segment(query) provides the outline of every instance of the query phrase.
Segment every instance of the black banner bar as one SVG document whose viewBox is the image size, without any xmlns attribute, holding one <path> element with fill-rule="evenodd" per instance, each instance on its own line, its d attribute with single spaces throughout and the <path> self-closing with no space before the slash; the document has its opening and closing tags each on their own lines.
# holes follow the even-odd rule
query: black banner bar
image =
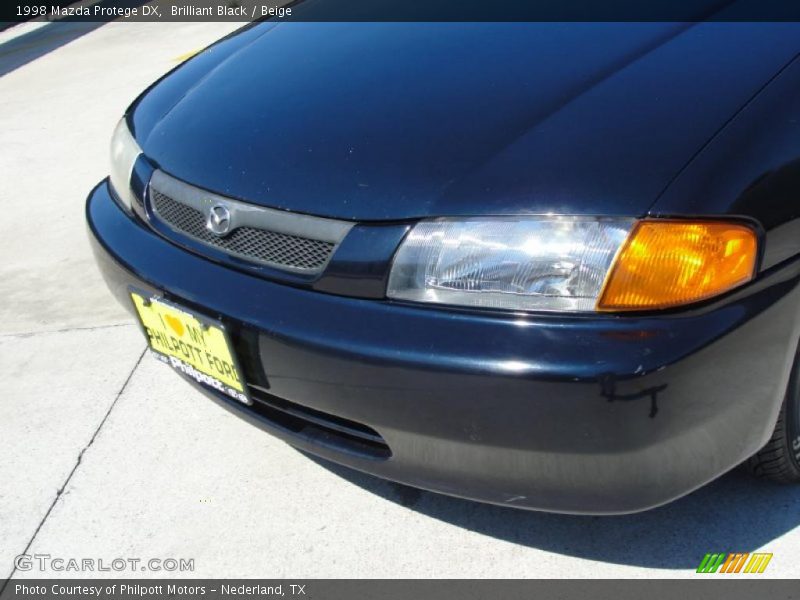
<svg viewBox="0 0 800 600">
<path fill-rule="evenodd" d="M 608 0 L 604 2 L 591 0 L 149 0 L 86 0 L 71 3 L 64 0 L 4 0 L 0 5 L 0 21 L 19 22 L 32 20 L 125 21 L 238 21 L 245 22 L 262 19 L 308 22 L 446 22 L 554 22 L 558 21 L 631 22 L 687 22 L 708 21 L 731 22 L 800 22 L 800 3 L 795 0 Z"/>
<path fill-rule="evenodd" d="M 796 581 L 743 579 L 732 576 L 699 576 L 696 580 L 385 580 L 224 579 L 216 580 L 145 579 L 141 580 L 86 579 L 80 580 L 58 579 L 15 579 L 6 581 L 0 600 L 159 600 L 163 599 L 186 600 L 201 598 L 205 600 L 239 599 L 350 600 L 379 598 L 383 600 L 484 600 L 488 599 L 523 600 L 554 598 L 584 600 L 595 598 L 614 598 L 618 600 L 658 600 L 662 598 L 717 600 L 733 600 L 759 598 L 777 598 L 791 600 L 800 598 L 800 588 Z"/>
</svg>

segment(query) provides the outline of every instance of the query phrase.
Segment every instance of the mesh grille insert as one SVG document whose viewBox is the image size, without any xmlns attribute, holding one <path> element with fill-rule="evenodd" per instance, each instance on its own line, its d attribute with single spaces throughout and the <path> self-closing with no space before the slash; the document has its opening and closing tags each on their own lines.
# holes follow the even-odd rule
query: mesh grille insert
<svg viewBox="0 0 800 600">
<path fill-rule="evenodd" d="M 330 257 L 335 247 L 334 243 L 245 226 L 238 227 L 225 237 L 217 237 L 206 229 L 206 221 L 202 212 L 185 204 L 181 203 L 151 187 L 151 199 L 153 207 L 159 218 L 174 229 L 198 241 L 251 261 L 302 270 L 317 270 L 323 267 Z"/>
</svg>

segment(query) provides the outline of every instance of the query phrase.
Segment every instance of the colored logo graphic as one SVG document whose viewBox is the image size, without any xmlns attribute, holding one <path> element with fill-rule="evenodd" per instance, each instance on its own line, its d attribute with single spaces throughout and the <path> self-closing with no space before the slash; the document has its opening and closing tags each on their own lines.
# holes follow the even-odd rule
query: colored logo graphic
<svg viewBox="0 0 800 600">
<path fill-rule="evenodd" d="M 744 573 L 757 574 L 764 573 L 773 556 L 772 553 L 709 553 L 705 555 L 696 572 L 699 573 L 709 573 L 732 574 Z"/>
</svg>

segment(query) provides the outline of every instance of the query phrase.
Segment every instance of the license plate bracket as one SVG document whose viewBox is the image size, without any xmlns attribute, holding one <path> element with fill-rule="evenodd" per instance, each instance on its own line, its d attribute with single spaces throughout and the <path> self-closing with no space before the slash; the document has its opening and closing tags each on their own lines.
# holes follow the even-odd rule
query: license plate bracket
<svg viewBox="0 0 800 600">
<path fill-rule="evenodd" d="M 242 370 L 226 328 L 220 321 L 165 299 L 161 296 L 148 293 L 131 286 L 128 291 L 135 309 L 139 324 L 154 356 L 180 373 L 205 386 L 248 405 L 252 402 Z"/>
</svg>

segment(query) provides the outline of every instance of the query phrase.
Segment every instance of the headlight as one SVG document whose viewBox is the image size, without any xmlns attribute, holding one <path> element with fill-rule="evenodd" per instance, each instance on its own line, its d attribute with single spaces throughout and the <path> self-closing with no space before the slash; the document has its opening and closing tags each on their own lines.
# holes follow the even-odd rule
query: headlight
<svg viewBox="0 0 800 600">
<path fill-rule="evenodd" d="M 111 159 L 110 180 L 113 190 L 126 209 L 130 210 L 132 205 L 134 195 L 131 186 L 131 175 L 135 161 L 142 152 L 129 130 L 124 117 L 117 124 L 112 136 L 111 145 Z"/>
<path fill-rule="evenodd" d="M 391 298 L 420 302 L 517 310 L 588 312 L 597 311 L 612 312 L 656 310 L 685 305 L 715 297 L 754 279 L 758 253 L 757 233 L 750 226 L 739 222 L 652 219 L 648 220 L 548 217 L 437 219 L 417 223 L 396 252 L 386 293 Z"/>
<path fill-rule="evenodd" d="M 689 304 L 718 296 L 752 280 L 757 275 L 758 237 L 752 226 L 739 222 L 654 219 L 639 221 L 615 262 L 597 306 L 598 310 L 610 312 L 663 309 Z"/>
<path fill-rule="evenodd" d="M 419 222 L 408 235 L 395 256 L 387 291 L 388 297 L 413 301 L 492 308 L 553 311 L 592 311 L 603 288 L 604 281 L 616 254 L 626 239 L 634 223 L 634 219 L 605 219 L 558 217 L 441 219 Z"/>
</svg>

